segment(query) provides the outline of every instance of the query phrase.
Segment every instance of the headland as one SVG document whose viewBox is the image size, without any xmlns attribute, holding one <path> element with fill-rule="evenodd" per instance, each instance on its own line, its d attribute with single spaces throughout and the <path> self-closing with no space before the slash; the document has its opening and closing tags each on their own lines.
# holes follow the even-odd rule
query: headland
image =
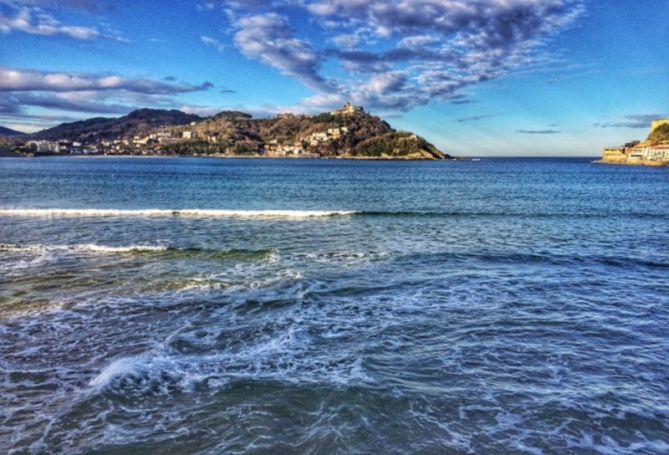
<svg viewBox="0 0 669 455">
<path fill-rule="evenodd" d="M 210 117 L 203 117 L 174 110 L 141 109 L 119 118 L 96 118 L 63 124 L 28 135 L 20 134 L 5 135 L 0 146 L 6 155 L 32 156 L 55 155 L 120 155 L 298 158 L 390 159 L 411 160 L 430 160 L 451 158 L 423 138 L 411 132 L 397 131 L 379 117 L 367 113 L 363 108 L 347 103 L 343 108 L 330 112 L 312 116 L 285 113 L 269 118 L 254 118 L 249 114 L 237 111 L 224 111 Z"/>
<path fill-rule="evenodd" d="M 660 119 L 652 122 L 650 133 L 645 141 L 633 141 L 621 146 L 605 148 L 600 163 L 611 164 L 653 166 L 669 166 L 669 119 Z"/>
</svg>

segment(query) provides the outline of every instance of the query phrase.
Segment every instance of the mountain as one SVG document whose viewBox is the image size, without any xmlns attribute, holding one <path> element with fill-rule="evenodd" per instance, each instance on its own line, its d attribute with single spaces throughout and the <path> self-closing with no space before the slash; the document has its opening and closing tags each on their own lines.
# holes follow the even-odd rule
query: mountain
<svg viewBox="0 0 669 455">
<path fill-rule="evenodd" d="M 25 133 L 8 128 L 0 126 L 0 136 L 12 137 L 16 137 L 23 136 L 27 133 Z"/>
<path fill-rule="evenodd" d="M 31 135 L 33 139 L 54 140 L 65 139 L 73 141 L 92 142 L 99 140 L 120 138 L 146 134 L 159 127 L 183 125 L 202 120 L 199 116 L 175 110 L 141 109 L 119 118 L 105 118 L 101 117 L 68 123 L 64 123 L 55 127 L 41 131 Z"/>
<path fill-rule="evenodd" d="M 283 114 L 270 118 L 257 119 L 246 113 L 238 111 L 224 111 L 208 118 L 204 118 L 174 110 L 141 109 L 119 118 L 95 118 L 61 125 L 30 135 L 34 139 L 58 140 L 62 139 L 80 142 L 87 146 L 95 146 L 97 153 L 116 154 L 143 154 L 252 156 L 261 155 L 273 157 L 293 156 L 398 159 L 439 159 L 450 158 L 424 139 L 412 133 L 397 131 L 379 117 L 371 115 L 362 108 L 348 104 L 339 110 L 314 116 Z"/>
</svg>

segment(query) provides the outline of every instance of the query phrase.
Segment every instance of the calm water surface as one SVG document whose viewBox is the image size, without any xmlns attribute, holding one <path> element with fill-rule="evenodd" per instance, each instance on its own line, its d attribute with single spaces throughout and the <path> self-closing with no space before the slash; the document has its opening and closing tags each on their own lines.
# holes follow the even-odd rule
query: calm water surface
<svg viewBox="0 0 669 455">
<path fill-rule="evenodd" d="M 107 158 L 4 159 L 0 159 L 0 453 L 69 453 L 669 453 L 669 170 L 595 165 L 584 159 L 514 159 L 471 162 L 384 162 Z"/>
</svg>

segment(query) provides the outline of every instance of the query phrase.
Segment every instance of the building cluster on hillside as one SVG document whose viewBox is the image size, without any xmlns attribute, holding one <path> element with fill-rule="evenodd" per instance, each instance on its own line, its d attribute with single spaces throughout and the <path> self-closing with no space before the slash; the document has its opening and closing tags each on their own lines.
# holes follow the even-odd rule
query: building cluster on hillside
<svg viewBox="0 0 669 455">
<path fill-rule="evenodd" d="M 97 141 L 81 142 L 63 139 L 51 141 L 47 140 L 29 140 L 25 145 L 28 152 L 38 154 L 103 155 L 120 155 L 125 154 L 146 155 L 163 154 L 172 145 L 199 141 L 214 145 L 224 144 L 218 134 L 200 133 L 190 130 L 162 130 L 143 136 L 137 135 L 132 137 L 116 139 L 102 139 Z M 314 149 L 319 147 L 326 146 L 344 137 L 350 130 L 346 127 L 334 127 L 321 132 L 315 132 L 294 141 L 286 143 L 280 143 L 275 139 L 265 144 L 246 141 L 239 141 L 230 147 L 230 154 L 234 150 L 243 149 L 251 153 L 277 157 L 294 156 L 308 157 L 315 154 Z"/>
<path fill-rule="evenodd" d="M 317 132 L 313 133 L 304 139 L 312 146 L 317 146 L 324 143 L 328 143 L 339 139 L 343 136 L 349 131 L 347 127 L 337 127 L 333 128 L 329 128 L 326 132 Z"/>
<path fill-rule="evenodd" d="M 311 156 L 318 156 L 318 154 L 306 150 L 311 147 L 317 147 L 330 144 L 346 135 L 349 131 L 347 127 L 334 127 L 322 132 L 315 132 L 291 143 L 286 144 L 281 143 L 277 140 L 272 140 L 264 146 L 264 155 L 269 156 L 281 157 L 290 156 L 300 156 L 304 157 Z"/>
<path fill-rule="evenodd" d="M 603 161 L 613 163 L 638 164 L 642 164 L 646 163 L 651 164 L 664 164 L 669 163 L 669 141 L 663 141 L 656 143 L 651 143 L 647 141 L 632 143 L 626 146 L 605 148 L 603 154 Z M 655 120 L 651 125 L 651 133 L 661 126 L 665 125 L 669 125 L 669 119 Z"/>
<path fill-rule="evenodd" d="M 88 155 L 102 154 L 106 155 L 125 154 L 153 154 L 160 153 L 162 146 L 179 143 L 196 137 L 191 131 L 176 132 L 169 130 L 161 130 L 142 136 L 136 135 L 132 137 L 116 139 L 101 139 L 84 142 L 64 139 L 52 140 L 31 140 L 25 143 L 26 151 L 37 154 L 55 154 Z"/>
<path fill-rule="evenodd" d="M 306 151 L 305 143 L 298 141 L 291 144 L 279 144 L 277 140 L 273 140 L 266 144 L 265 145 L 262 154 L 269 157 L 288 157 L 292 156 L 299 157 L 317 157 L 318 155 Z"/>
<path fill-rule="evenodd" d="M 293 138 L 276 139 L 265 142 L 254 134 L 247 137 L 236 133 L 200 125 L 196 122 L 192 122 L 188 125 L 164 126 L 131 136 L 120 133 L 113 137 L 114 131 L 88 131 L 71 135 L 82 139 L 74 140 L 63 139 L 51 140 L 26 139 L 26 142 L 16 141 L 14 147 L 17 153 L 41 155 L 57 154 L 62 155 L 127 155 L 193 154 L 260 155 L 283 157 L 296 156 L 307 157 L 331 153 L 331 149 L 343 143 L 342 139 L 351 133 L 347 126 L 335 126 L 331 124 L 319 131 L 310 130 L 308 134 L 296 132 Z M 331 112 L 332 116 L 347 116 L 364 112 L 363 108 L 347 103 L 344 107 Z M 303 120 L 307 117 L 288 113 L 279 115 L 278 119 Z"/>
<path fill-rule="evenodd" d="M 273 140 L 265 145 L 264 149 L 265 155 L 272 156 L 281 157 L 294 155 L 296 156 L 304 154 L 305 152 L 303 144 L 300 142 L 296 142 L 292 144 L 279 144 L 277 140 Z"/>
</svg>

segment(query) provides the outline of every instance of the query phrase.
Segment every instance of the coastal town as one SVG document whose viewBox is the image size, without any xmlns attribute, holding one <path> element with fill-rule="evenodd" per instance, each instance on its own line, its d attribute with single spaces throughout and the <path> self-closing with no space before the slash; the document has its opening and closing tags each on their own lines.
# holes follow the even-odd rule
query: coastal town
<svg viewBox="0 0 669 455">
<path fill-rule="evenodd" d="M 608 147 L 604 149 L 601 163 L 612 164 L 656 166 L 665 166 L 669 165 L 669 119 L 659 119 L 651 122 L 651 130 L 648 138 L 644 141 L 633 141 L 628 143 L 623 146 L 613 147 Z"/>
<path fill-rule="evenodd" d="M 178 111 L 165 111 L 146 109 L 139 110 L 117 119 L 98 118 L 62 125 L 30 135 L 18 135 L 5 142 L 5 149 L 16 155 L 31 156 L 60 155 L 116 155 L 171 156 L 178 155 L 201 156 L 240 156 L 290 158 L 334 158 L 339 157 L 425 159 L 444 158 L 444 154 L 416 134 L 396 131 L 379 118 L 366 113 L 364 108 L 347 103 L 340 109 L 314 116 L 284 113 L 268 119 L 255 119 L 244 112 L 226 111 L 205 119 Z"/>
</svg>

